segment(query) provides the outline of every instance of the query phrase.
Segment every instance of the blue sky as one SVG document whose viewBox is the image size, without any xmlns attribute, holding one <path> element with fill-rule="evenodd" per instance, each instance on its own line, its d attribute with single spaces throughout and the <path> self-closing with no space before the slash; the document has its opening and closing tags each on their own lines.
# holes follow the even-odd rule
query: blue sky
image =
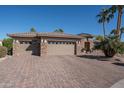
<svg viewBox="0 0 124 93">
<path fill-rule="evenodd" d="M 84 33 L 88 33 L 96 35 L 101 34 L 103 34 L 102 29 L 102 25 L 97 23 L 97 19 L 96 16 L 102 8 L 109 7 L 107 6 L 88 6 L 84 5 L 80 6 L 45 6 L 41 5 L 43 6 L 0 6 L 0 39 L 1 39 L 5 38 L 7 33 L 24 32 L 30 31 L 30 28 L 33 27 L 39 32 L 51 32 L 58 28 L 62 28 L 65 32 L 66 33 L 75 34 Z M 106 29 L 108 33 L 113 29 L 116 28 L 116 15 L 115 17 L 110 23 L 106 25 Z M 123 26 L 123 23 L 122 24 Z"/>
</svg>

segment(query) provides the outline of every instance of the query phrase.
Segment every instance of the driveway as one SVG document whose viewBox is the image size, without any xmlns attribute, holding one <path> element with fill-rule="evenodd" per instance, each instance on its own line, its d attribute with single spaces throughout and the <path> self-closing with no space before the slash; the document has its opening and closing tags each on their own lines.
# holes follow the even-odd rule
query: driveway
<svg viewBox="0 0 124 93">
<path fill-rule="evenodd" d="M 58 87 L 56 88 L 64 87 L 75 88 L 82 87 L 80 88 L 87 87 L 110 87 L 119 80 L 124 78 L 124 66 L 115 64 L 113 61 L 100 60 L 93 58 L 70 56 L 48 56 L 44 57 L 30 56 L 14 56 L 12 57 L 7 59 L 2 62 L 0 62 L 0 87 L 37 87 L 35 88 L 42 87 L 49 87 L 47 88 L 53 87 L 51 88 Z"/>
</svg>

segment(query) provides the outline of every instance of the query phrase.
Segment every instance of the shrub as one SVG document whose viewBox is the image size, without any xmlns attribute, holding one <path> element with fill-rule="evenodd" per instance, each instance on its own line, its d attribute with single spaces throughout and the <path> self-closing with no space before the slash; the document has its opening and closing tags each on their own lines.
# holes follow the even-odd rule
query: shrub
<svg viewBox="0 0 124 93">
<path fill-rule="evenodd" d="M 0 58 L 5 57 L 7 54 L 7 48 L 3 46 L 0 46 Z"/>
<path fill-rule="evenodd" d="M 124 54 L 124 43 L 121 42 L 118 38 L 118 36 L 107 36 L 104 41 L 101 42 L 100 45 L 99 45 L 94 48 L 99 49 L 103 50 L 103 51 L 105 55 L 105 56 L 109 57 L 113 57 L 115 54 L 119 53 L 120 54 Z"/>
<path fill-rule="evenodd" d="M 11 38 L 7 38 L 3 40 L 3 47 L 4 45 L 7 49 L 7 53 L 8 55 L 12 55 L 12 51 L 13 43 L 13 39 Z"/>
</svg>

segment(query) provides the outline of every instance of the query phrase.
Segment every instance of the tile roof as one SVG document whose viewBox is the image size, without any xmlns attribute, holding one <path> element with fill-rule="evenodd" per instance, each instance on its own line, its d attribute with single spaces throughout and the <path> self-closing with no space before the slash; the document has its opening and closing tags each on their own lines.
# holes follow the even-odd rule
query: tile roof
<svg viewBox="0 0 124 93">
<path fill-rule="evenodd" d="M 23 33 L 17 33 L 11 34 L 7 34 L 7 36 L 12 37 L 36 37 L 37 35 L 37 33 L 35 32 L 27 32 Z"/>
<path fill-rule="evenodd" d="M 81 33 L 77 35 L 88 38 L 91 38 L 95 37 L 91 34 L 85 33 Z"/>
<path fill-rule="evenodd" d="M 57 32 L 26 32 L 24 33 L 18 33 L 10 34 L 6 34 L 10 37 L 41 37 L 39 36 L 46 37 L 59 37 L 72 38 L 82 38 L 82 36 L 70 34 L 63 33 Z"/>
</svg>

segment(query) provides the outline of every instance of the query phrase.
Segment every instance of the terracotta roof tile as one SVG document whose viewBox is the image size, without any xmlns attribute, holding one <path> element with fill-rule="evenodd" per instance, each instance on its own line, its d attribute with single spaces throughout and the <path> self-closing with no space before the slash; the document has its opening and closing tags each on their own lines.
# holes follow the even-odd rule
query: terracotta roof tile
<svg viewBox="0 0 124 93">
<path fill-rule="evenodd" d="M 81 34 L 77 34 L 80 36 L 89 38 L 93 38 L 94 36 L 92 34 L 84 33 L 79 33 Z"/>
<path fill-rule="evenodd" d="M 25 33 L 18 33 L 10 34 L 6 34 L 10 37 L 35 37 L 40 36 L 53 37 L 61 37 L 74 38 L 83 38 L 81 36 L 70 34 L 63 33 L 55 32 L 27 32 Z"/>
</svg>

